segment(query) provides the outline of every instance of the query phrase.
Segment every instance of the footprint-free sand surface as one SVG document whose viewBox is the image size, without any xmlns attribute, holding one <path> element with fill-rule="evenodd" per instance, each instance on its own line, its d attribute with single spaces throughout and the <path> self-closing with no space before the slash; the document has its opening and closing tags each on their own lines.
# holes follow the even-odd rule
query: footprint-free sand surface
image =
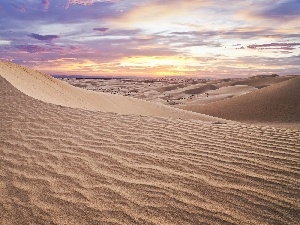
<svg viewBox="0 0 300 225">
<path fill-rule="evenodd" d="M 78 103 L 74 92 L 61 84 L 60 96 L 70 96 L 64 102 L 73 101 L 72 105 L 66 106 L 54 96 L 47 100 L 51 92 L 53 80 L 42 74 L 10 64 L 1 64 L 0 73 L 0 224 L 135 224 L 287 224 L 300 224 L 300 131 L 279 128 L 256 126 L 199 115 L 188 119 L 188 113 L 182 120 L 178 117 L 162 115 L 156 112 L 155 116 L 121 111 L 105 111 L 100 108 L 88 109 L 87 105 L 94 105 L 93 100 L 81 99 L 82 107 Z M 44 93 L 39 93 L 40 84 L 18 83 L 12 74 L 23 74 L 22 76 L 34 76 L 44 83 Z M 14 68 L 7 69 L 8 65 Z"/>
<path fill-rule="evenodd" d="M 279 83 L 242 95 L 203 105 L 195 104 L 184 106 L 181 108 L 201 113 L 231 120 L 257 122 L 275 124 L 273 123 L 297 124 L 300 130 L 300 77 L 296 77 Z"/>
</svg>

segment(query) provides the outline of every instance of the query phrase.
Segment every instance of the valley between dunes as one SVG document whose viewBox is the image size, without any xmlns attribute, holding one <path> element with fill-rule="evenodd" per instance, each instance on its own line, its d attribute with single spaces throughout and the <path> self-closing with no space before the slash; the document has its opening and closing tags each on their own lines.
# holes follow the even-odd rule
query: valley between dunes
<svg viewBox="0 0 300 225">
<path fill-rule="evenodd" d="M 127 97 L 82 90 L 38 72 L 8 62 L 0 62 L 0 224 L 84 224 L 88 225 L 97 224 L 190 224 L 300 224 L 300 131 L 269 126 L 258 126 L 219 118 L 219 115 L 210 116 Z M 277 87 L 286 89 L 286 85 L 295 85 L 294 81 L 287 79 Z"/>
</svg>

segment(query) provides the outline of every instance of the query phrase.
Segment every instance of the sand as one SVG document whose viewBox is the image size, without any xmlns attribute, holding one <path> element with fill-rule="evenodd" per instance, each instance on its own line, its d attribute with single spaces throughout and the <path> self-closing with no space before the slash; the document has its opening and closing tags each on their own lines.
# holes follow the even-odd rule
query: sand
<svg viewBox="0 0 300 225">
<path fill-rule="evenodd" d="M 107 80 L 97 79 L 77 79 L 73 78 L 69 79 L 64 78 L 63 81 L 77 87 L 98 92 L 115 94 L 119 95 L 128 96 L 153 102 L 165 105 L 170 105 L 174 107 L 189 105 L 190 103 L 195 101 L 195 103 L 204 104 L 244 94 L 257 89 L 255 87 L 247 85 L 237 85 L 231 86 L 229 85 L 237 82 L 235 79 L 231 81 L 214 80 L 208 81 L 195 78 L 181 78 L 175 79 L 171 78 L 159 79 L 144 79 L 140 78 L 134 79 L 135 78 L 127 79 L 111 79 Z M 207 99 L 207 92 L 211 97 Z"/>
<path fill-rule="evenodd" d="M 66 83 L 34 70 L 11 63 L 7 62 L 0 62 L 1 76 L 11 83 L 19 90 L 29 96 L 42 101 L 58 105 L 89 110 L 107 112 L 112 112 L 122 114 L 130 114 L 150 116 L 187 119 L 200 119 L 204 121 L 226 121 L 221 119 L 173 108 L 163 105 L 156 104 L 151 102 L 129 97 L 125 97 L 121 95 L 114 95 L 107 93 L 99 93 L 75 87 Z"/>
<path fill-rule="evenodd" d="M 252 92 L 253 91 L 258 89 L 247 85 L 236 85 L 234 86 L 222 87 L 218 89 L 214 90 L 209 90 L 205 93 L 201 95 L 196 98 L 192 98 L 191 100 L 187 100 L 184 105 L 179 105 L 180 108 L 184 108 L 189 109 L 189 106 L 201 105 L 219 101 L 241 95 Z"/>
<path fill-rule="evenodd" d="M 167 105 L 176 108 L 209 115 L 220 118 L 263 126 L 272 126 L 300 130 L 299 114 L 300 110 L 299 97 L 300 84 L 292 80 L 295 78 L 299 79 L 299 76 L 260 75 L 255 77 L 243 78 L 208 80 L 193 78 L 136 79 L 113 79 L 109 80 L 93 79 L 63 79 L 63 81 L 75 86 L 90 90 L 128 96 L 149 101 L 163 105 Z M 290 81 L 286 83 L 285 87 L 279 88 L 286 81 Z"/>
<path fill-rule="evenodd" d="M 262 88 L 288 80 L 292 78 L 291 76 L 278 76 L 272 77 L 274 76 L 267 77 L 263 77 L 265 76 L 259 77 L 253 77 L 247 78 L 243 80 L 232 82 L 231 81 L 230 86 L 239 85 L 245 85 L 252 86 L 256 88 Z"/>
<path fill-rule="evenodd" d="M 21 74 L 17 66 L 11 71 L 0 69 L 0 222 L 5 225 L 18 224 L 189 224 L 300 224 L 300 202 L 300 131 L 268 127 L 253 126 L 236 122 L 228 122 L 224 123 L 199 119 L 185 120 L 172 117 L 161 117 L 89 110 L 78 107 L 69 107 L 36 99 L 21 91 L 7 78 L 8 74 Z M 27 91 L 32 93 L 39 86 L 30 86 Z M 46 81 L 46 87 L 51 87 L 50 80 Z M 68 88 L 61 95 L 68 95 Z M 40 79 L 41 74 L 33 73 Z"/>
<path fill-rule="evenodd" d="M 213 103 L 202 105 L 196 105 L 184 106 L 182 108 L 196 112 L 202 113 L 231 120 L 248 122 L 269 123 L 289 123 L 294 124 L 296 123 L 300 125 L 300 77 L 296 77 L 279 83 L 245 94 Z"/>
</svg>

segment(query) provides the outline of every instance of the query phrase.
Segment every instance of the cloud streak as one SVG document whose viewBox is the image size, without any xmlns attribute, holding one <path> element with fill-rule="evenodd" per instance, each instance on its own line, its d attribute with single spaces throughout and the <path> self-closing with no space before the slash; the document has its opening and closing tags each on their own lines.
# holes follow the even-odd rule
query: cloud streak
<svg viewBox="0 0 300 225">
<path fill-rule="evenodd" d="M 43 35 L 32 33 L 27 36 L 29 36 L 35 39 L 42 41 L 51 41 L 60 37 L 57 35 Z"/>
<path fill-rule="evenodd" d="M 268 44 L 254 44 L 247 46 L 249 49 L 260 49 L 258 50 L 267 49 L 276 49 L 289 50 L 293 50 L 297 48 L 297 46 L 300 46 L 300 43 L 272 43 Z"/>
<path fill-rule="evenodd" d="M 11 4 L 17 11 L 22 12 L 26 12 L 25 5 L 21 3 L 16 3 L 18 4 L 13 3 Z"/>
<path fill-rule="evenodd" d="M 35 45 L 17 45 L 14 47 L 20 51 L 31 53 L 39 53 L 47 51 L 47 49 L 41 46 Z"/>
<path fill-rule="evenodd" d="M 49 7 L 50 3 L 49 5 L 49 0 L 42 0 L 43 9 L 41 10 L 46 11 L 48 11 Z"/>
<path fill-rule="evenodd" d="M 100 28 L 93 28 L 94 31 L 98 31 L 103 32 L 107 31 L 109 28 L 102 27 Z"/>
<path fill-rule="evenodd" d="M 64 3 L 64 8 L 67 9 L 71 6 L 69 5 L 74 5 L 78 4 L 79 5 L 90 6 L 96 3 L 106 2 L 107 3 L 116 3 L 120 1 L 118 0 L 66 0 L 65 5 Z"/>
</svg>

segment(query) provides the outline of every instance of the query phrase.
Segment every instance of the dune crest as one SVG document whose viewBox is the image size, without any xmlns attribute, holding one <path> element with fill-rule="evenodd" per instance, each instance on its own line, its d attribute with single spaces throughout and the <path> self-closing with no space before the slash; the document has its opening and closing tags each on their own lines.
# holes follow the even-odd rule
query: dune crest
<svg viewBox="0 0 300 225">
<path fill-rule="evenodd" d="M 45 102 L 68 107 L 77 108 L 95 111 L 110 112 L 121 114 L 128 114 L 174 118 L 187 119 L 197 119 L 208 122 L 225 121 L 221 119 L 209 116 L 170 107 L 153 103 L 146 101 L 124 96 L 105 93 L 99 93 L 78 88 L 56 79 L 37 71 L 8 62 L 0 62 L 0 75 L 8 81 L 19 90 L 29 96 Z"/>
<path fill-rule="evenodd" d="M 287 80 L 291 79 L 294 77 L 285 76 L 281 76 L 283 77 L 278 76 L 262 77 L 257 76 L 255 77 L 251 77 L 242 81 L 238 81 L 232 82 L 231 81 L 230 86 L 239 85 L 245 85 L 252 86 L 256 88 L 262 88 L 275 84 L 280 83 Z"/>
</svg>

